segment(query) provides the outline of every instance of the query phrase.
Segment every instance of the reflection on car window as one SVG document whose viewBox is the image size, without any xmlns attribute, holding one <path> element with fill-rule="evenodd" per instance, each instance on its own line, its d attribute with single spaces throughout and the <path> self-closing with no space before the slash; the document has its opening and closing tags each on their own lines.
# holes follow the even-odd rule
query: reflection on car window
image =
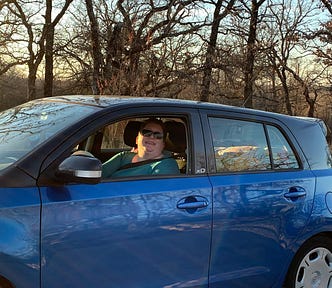
<svg viewBox="0 0 332 288">
<path fill-rule="evenodd" d="M 90 106 L 83 106 L 71 105 L 59 102 L 38 101 L 38 102 L 27 103 L 17 107 L 4 111 L 0 115 L 0 170 L 3 169 L 27 154 L 39 145 L 53 136 L 58 132 L 68 127 L 78 120 L 95 111 L 97 108 Z"/>
<path fill-rule="evenodd" d="M 294 153 L 289 144 L 282 133 L 281 133 L 279 129 L 273 126 L 267 126 L 270 142 L 273 159 L 273 160 L 274 169 L 294 169 L 299 168 L 299 164 Z"/>
<path fill-rule="evenodd" d="M 270 147 L 269 147 L 264 127 L 264 124 L 254 122 L 239 120 L 220 118 L 209 118 L 213 142 L 216 168 L 217 172 L 227 172 L 265 170 L 278 169 L 296 169 L 300 167 L 294 152 L 286 139 L 282 133 L 277 127 L 266 125 L 266 129 L 268 132 Z"/>
<path fill-rule="evenodd" d="M 209 118 L 213 138 L 213 142 L 216 165 L 217 172 L 238 171 L 266 170 L 271 169 L 271 165 L 269 155 L 269 151 L 265 135 L 263 124 L 245 121 L 219 118 Z"/>
</svg>

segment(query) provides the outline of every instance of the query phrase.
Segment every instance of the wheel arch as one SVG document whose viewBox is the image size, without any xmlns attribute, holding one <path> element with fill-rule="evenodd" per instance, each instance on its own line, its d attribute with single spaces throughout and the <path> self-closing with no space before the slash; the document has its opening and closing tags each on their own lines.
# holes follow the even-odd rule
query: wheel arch
<svg viewBox="0 0 332 288">
<path fill-rule="evenodd" d="M 289 264 L 286 270 L 285 271 L 285 275 L 283 280 L 284 286 L 282 287 L 287 287 L 289 286 L 285 286 L 290 277 L 290 273 L 294 264 L 298 261 L 298 258 L 306 247 L 311 243 L 321 238 L 329 238 L 332 242 L 332 232 L 328 231 L 324 232 L 321 232 L 317 234 L 313 235 L 309 238 L 304 241 L 297 249 L 291 260 L 290 259 Z"/>
</svg>

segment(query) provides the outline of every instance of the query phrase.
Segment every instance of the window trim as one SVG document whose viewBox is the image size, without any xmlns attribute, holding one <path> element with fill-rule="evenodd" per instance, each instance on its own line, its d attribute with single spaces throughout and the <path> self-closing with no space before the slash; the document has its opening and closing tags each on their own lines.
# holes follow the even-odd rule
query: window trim
<svg viewBox="0 0 332 288">
<path fill-rule="evenodd" d="M 305 166 L 306 160 L 296 140 L 292 135 L 288 128 L 284 123 L 279 120 L 275 118 L 270 118 L 262 116 L 252 115 L 247 114 L 241 115 L 240 114 L 227 111 L 212 111 L 208 110 L 200 109 L 202 121 L 202 125 L 205 136 L 206 155 L 209 165 L 208 169 L 208 173 L 212 175 L 247 174 L 268 173 L 283 172 L 296 171 L 303 170 Z M 213 144 L 212 133 L 211 128 L 209 124 L 209 118 L 215 118 L 219 118 L 243 121 L 254 122 L 262 124 L 264 128 L 265 135 L 267 139 L 267 143 L 270 155 L 272 157 L 271 149 L 271 145 L 269 136 L 267 132 L 267 125 L 273 126 L 277 128 L 281 133 L 291 148 L 300 168 L 296 168 L 274 169 L 273 162 L 270 158 L 270 162 L 273 169 L 263 170 L 234 171 L 217 172 L 215 159 L 213 151 Z M 285 132 L 289 131 L 290 133 Z"/>
</svg>

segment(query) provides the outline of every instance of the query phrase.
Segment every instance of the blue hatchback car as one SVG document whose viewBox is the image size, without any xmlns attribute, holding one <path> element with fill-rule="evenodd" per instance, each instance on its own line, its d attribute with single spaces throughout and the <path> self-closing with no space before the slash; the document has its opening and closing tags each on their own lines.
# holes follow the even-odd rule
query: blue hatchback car
<svg viewBox="0 0 332 288">
<path fill-rule="evenodd" d="M 0 287 L 81 287 L 151 288 L 200 287 L 290 287 L 332 287 L 332 161 L 326 138 L 326 128 L 323 122 L 317 119 L 302 118 L 216 104 L 170 99 L 97 96 L 64 96 L 36 100 L 0 113 Z M 162 120 L 165 127 L 165 153 L 176 160 L 180 174 L 141 175 L 111 178 L 102 176 L 102 164 L 117 153 L 134 149 L 141 122 L 152 117 Z"/>
</svg>

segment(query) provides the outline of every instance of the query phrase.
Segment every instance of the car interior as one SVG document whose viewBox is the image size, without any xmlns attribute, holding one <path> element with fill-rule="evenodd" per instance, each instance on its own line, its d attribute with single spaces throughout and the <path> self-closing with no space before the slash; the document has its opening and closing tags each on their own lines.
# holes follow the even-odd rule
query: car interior
<svg viewBox="0 0 332 288">
<path fill-rule="evenodd" d="M 80 143 L 77 149 L 87 151 L 91 153 L 103 163 L 119 152 L 124 151 L 129 151 L 136 148 L 136 140 L 141 124 L 147 118 L 134 118 L 120 121 L 109 125 L 98 131 Z M 165 153 L 172 156 L 177 161 L 181 174 L 187 174 L 187 137 L 185 121 L 179 118 L 167 118 L 161 119 L 164 123 L 166 132 L 165 149 Z"/>
</svg>

